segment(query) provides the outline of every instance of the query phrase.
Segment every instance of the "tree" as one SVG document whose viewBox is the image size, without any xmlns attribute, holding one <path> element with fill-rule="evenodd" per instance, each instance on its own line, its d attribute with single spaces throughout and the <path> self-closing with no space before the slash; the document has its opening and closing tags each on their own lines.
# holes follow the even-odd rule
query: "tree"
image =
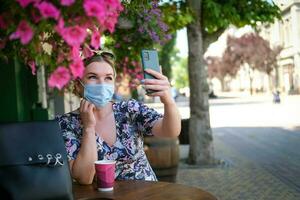
<svg viewBox="0 0 300 200">
<path fill-rule="evenodd" d="M 213 149 L 212 140 L 212 133 L 210 125 L 209 116 L 208 94 L 209 90 L 208 85 L 206 79 L 207 75 L 204 67 L 203 50 L 203 41 L 201 28 L 202 28 L 201 12 L 202 0 L 189 0 L 188 3 L 191 9 L 193 8 L 195 15 L 194 21 L 187 26 L 188 42 L 189 57 L 188 58 L 189 80 L 190 90 L 190 108 L 189 133 L 190 148 L 189 153 L 189 157 L 188 162 L 191 164 L 203 164 L 201 163 L 209 164 L 214 161 Z"/>
<path fill-rule="evenodd" d="M 275 18 L 281 18 L 281 13 L 279 7 L 274 4 L 273 1 L 257 0 L 203 0 L 202 3 L 203 5 L 201 11 L 202 19 L 202 26 L 204 50 L 206 51 L 207 47 L 219 37 L 229 25 L 233 25 L 237 27 L 242 27 L 246 25 L 250 25 L 255 28 L 258 25 L 262 23 L 273 23 Z"/>
<path fill-rule="evenodd" d="M 193 22 L 187 25 L 189 52 L 189 59 L 188 64 L 190 89 L 191 93 L 190 100 L 190 111 L 191 109 L 189 128 L 190 146 L 188 162 L 191 164 L 209 164 L 215 162 L 212 144 L 212 133 L 210 125 L 209 116 L 208 91 L 208 85 L 206 80 L 207 76 L 203 55 L 210 43 L 216 40 L 221 33 L 231 24 L 240 27 L 249 24 L 255 27 L 260 22 L 273 22 L 274 18 L 276 17 L 280 18 L 280 10 L 274 3 L 262 0 L 232 0 L 228 1 L 222 0 L 187 0 L 187 4 L 194 14 L 194 18 Z"/>
<path fill-rule="evenodd" d="M 162 11 L 163 16 L 163 21 L 169 26 L 169 30 L 172 35 L 172 39 L 160 48 L 160 53 L 159 55 L 160 59 L 160 63 L 163 68 L 162 70 L 164 75 L 165 75 L 170 79 L 172 79 L 171 66 L 173 64 L 171 60 L 176 59 L 177 49 L 174 48 L 176 43 L 176 31 L 183 28 L 184 27 L 193 20 L 192 15 L 189 9 L 184 1 L 171 1 L 167 0 L 167 1 L 162 0 L 163 4 L 161 4 L 160 8 Z"/>
<path fill-rule="evenodd" d="M 237 73 L 240 67 L 239 68 L 240 64 L 239 65 L 240 60 L 237 57 L 230 54 L 229 55 L 228 50 L 226 53 L 225 51 L 222 57 L 213 56 L 209 56 L 206 58 L 205 59 L 207 66 L 208 73 L 208 77 L 211 78 L 215 77 L 219 79 L 221 83 L 222 91 L 225 91 L 225 77 L 228 75 L 232 77 L 236 76 Z"/>
<path fill-rule="evenodd" d="M 258 70 L 266 73 L 269 75 L 272 70 L 277 66 L 277 60 L 276 58 L 280 52 L 282 48 L 280 46 L 276 46 L 272 49 L 268 41 L 264 39 L 256 33 L 248 33 L 238 38 L 233 37 L 228 35 L 227 42 L 227 47 L 224 53 L 223 60 L 229 60 L 229 62 L 234 69 L 239 69 L 242 64 L 246 64 L 249 66 L 248 70 L 250 82 L 250 93 L 253 94 L 253 85 L 252 87 L 253 79 L 253 74 L 254 70 Z"/>
</svg>

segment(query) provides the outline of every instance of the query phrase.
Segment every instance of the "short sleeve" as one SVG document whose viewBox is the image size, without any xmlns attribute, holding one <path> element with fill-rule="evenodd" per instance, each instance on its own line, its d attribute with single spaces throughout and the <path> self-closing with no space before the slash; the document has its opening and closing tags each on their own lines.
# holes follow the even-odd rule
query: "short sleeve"
<svg viewBox="0 0 300 200">
<path fill-rule="evenodd" d="M 76 159 L 78 153 L 80 148 L 80 141 L 78 137 L 76 137 L 75 131 L 76 130 L 72 129 L 72 120 L 70 116 L 62 115 L 60 116 L 56 116 L 56 119 L 60 125 L 61 131 L 65 145 L 66 150 L 68 159 L 69 161 L 72 160 Z"/>
<path fill-rule="evenodd" d="M 154 125 L 159 119 L 163 117 L 163 115 L 159 113 L 155 110 L 152 108 L 150 108 L 144 104 L 139 102 L 135 100 L 129 100 L 128 103 L 128 108 L 129 112 L 133 114 L 133 119 L 137 124 L 139 130 L 142 134 L 151 136 L 152 135 L 152 129 Z"/>
</svg>

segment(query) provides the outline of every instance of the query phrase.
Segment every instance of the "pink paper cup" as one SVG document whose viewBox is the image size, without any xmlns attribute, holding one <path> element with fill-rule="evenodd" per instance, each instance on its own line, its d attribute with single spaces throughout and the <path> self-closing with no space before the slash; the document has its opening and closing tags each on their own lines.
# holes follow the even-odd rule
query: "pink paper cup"
<svg viewBox="0 0 300 200">
<path fill-rule="evenodd" d="M 113 189 L 115 178 L 115 164 L 116 162 L 112 160 L 97 160 L 99 161 L 95 161 L 95 166 L 97 181 L 97 189 L 100 191 L 112 191 Z"/>
</svg>

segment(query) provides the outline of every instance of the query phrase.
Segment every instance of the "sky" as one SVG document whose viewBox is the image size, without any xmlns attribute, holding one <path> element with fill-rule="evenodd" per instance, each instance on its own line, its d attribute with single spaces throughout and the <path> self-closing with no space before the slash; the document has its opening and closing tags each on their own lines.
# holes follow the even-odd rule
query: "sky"
<svg viewBox="0 0 300 200">
<path fill-rule="evenodd" d="M 176 46 L 179 51 L 179 55 L 182 57 L 187 57 L 188 55 L 188 50 L 187 37 L 186 28 L 185 28 L 183 29 L 182 29 L 178 31 L 177 32 Z"/>
</svg>

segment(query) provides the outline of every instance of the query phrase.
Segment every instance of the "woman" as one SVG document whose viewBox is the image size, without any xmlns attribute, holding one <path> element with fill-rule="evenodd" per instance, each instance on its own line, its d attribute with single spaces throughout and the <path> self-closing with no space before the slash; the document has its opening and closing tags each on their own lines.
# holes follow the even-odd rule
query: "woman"
<svg viewBox="0 0 300 200">
<path fill-rule="evenodd" d="M 131 179 L 150 180 L 157 180 L 155 175 L 149 164 L 143 149 L 143 135 L 152 135 L 160 137 L 176 137 L 180 134 L 181 124 L 179 113 L 175 103 L 170 93 L 170 85 L 166 76 L 152 70 L 147 70 L 146 72 L 156 77 L 156 80 L 145 79 L 141 81 L 145 88 L 158 91 L 148 96 L 159 96 L 164 106 L 164 116 L 142 104 L 134 100 L 116 102 L 112 102 L 116 74 L 112 57 L 113 55 L 107 52 L 103 52 L 94 55 L 84 61 L 85 65 L 85 70 L 82 79 L 75 81 L 75 91 L 82 99 L 80 104 L 80 108 L 75 111 L 57 117 L 62 130 L 68 156 L 71 174 L 73 178 L 82 184 L 91 184 L 95 174 L 94 161 L 103 159 L 116 160 L 116 179 L 121 180 Z"/>
</svg>

